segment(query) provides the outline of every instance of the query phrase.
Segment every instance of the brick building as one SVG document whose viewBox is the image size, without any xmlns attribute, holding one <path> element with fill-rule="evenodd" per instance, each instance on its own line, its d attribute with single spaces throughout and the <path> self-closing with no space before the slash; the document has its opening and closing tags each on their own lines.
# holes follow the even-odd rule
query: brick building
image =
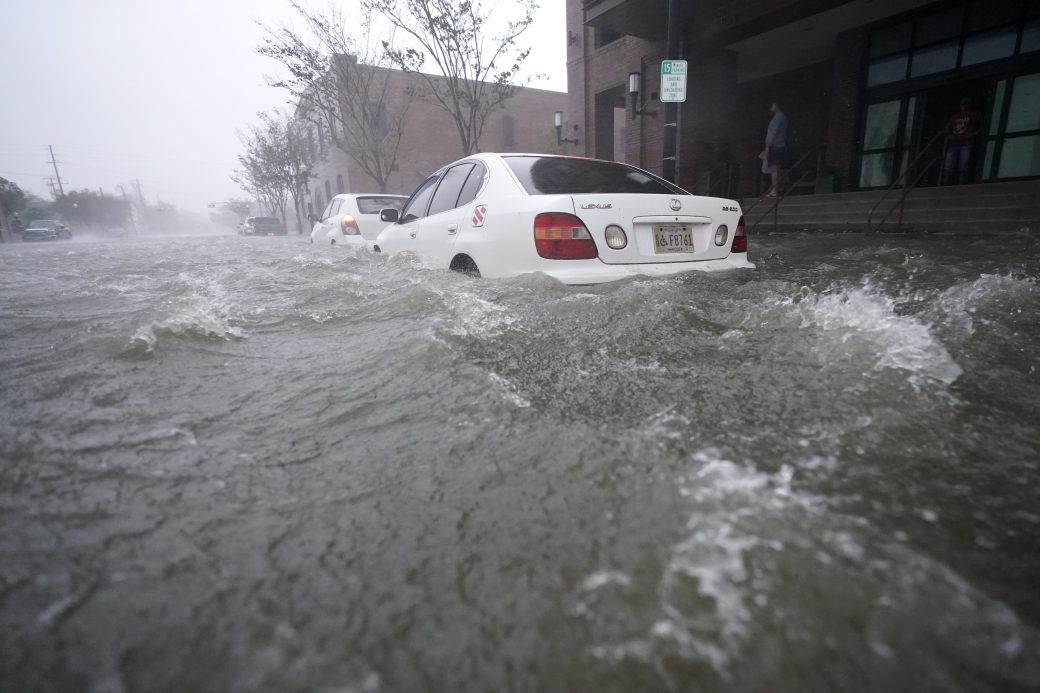
<svg viewBox="0 0 1040 693">
<path fill-rule="evenodd" d="M 397 70 L 389 70 L 389 104 L 408 102 L 397 164 L 390 178 L 387 192 L 407 195 L 432 172 L 463 156 L 454 121 L 441 109 L 429 103 L 408 97 L 408 89 L 417 83 L 417 77 Z M 518 88 L 513 96 L 498 110 L 489 117 L 480 140 L 481 151 L 503 151 L 548 152 L 557 150 L 553 113 L 564 109 L 566 93 L 530 88 Z M 309 136 L 318 150 L 318 161 L 314 168 L 315 177 L 310 181 L 307 213 L 320 213 L 333 195 L 345 192 L 378 192 L 378 187 L 353 159 L 332 143 L 323 127 L 309 125 Z M 379 70 L 386 69 L 362 66 L 362 69 Z"/>
<path fill-rule="evenodd" d="M 791 162 L 803 157 L 816 171 L 816 189 L 853 190 L 887 187 L 920 152 L 922 162 L 942 153 L 942 130 L 962 97 L 969 97 L 982 117 L 982 130 L 976 142 L 972 178 L 979 182 L 1040 178 L 1040 0 L 714 0 L 681 0 L 681 56 L 689 61 L 688 97 L 679 115 L 678 182 L 692 190 L 734 196 L 755 195 L 761 184 L 757 155 L 762 149 L 770 102 L 778 98 L 791 120 Z M 567 0 L 568 70 L 568 131 L 580 132 L 579 144 L 569 146 L 571 153 L 622 160 L 661 172 L 663 106 L 658 100 L 660 62 L 665 55 L 667 0 Z M 626 85 L 631 71 L 642 75 L 637 107 L 648 114 L 636 114 Z M 938 165 L 928 175 L 938 183 Z"/>
</svg>

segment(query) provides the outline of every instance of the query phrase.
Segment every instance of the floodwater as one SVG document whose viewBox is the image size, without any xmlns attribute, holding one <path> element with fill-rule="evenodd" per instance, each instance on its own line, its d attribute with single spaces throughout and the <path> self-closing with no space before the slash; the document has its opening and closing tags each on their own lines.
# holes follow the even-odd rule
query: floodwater
<svg viewBox="0 0 1040 693">
<path fill-rule="evenodd" d="M 1040 240 L 1020 237 L 805 235 L 753 236 L 755 270 L 568 288 L 542 277 L 491 281 L 419 269 L 414 262 L 309 245 L 299 239 L 212 237 L 0 246 L 0 671 L 3 689 L 529 690 L 1002 690 L 1040 687 Z"/>
</svg>

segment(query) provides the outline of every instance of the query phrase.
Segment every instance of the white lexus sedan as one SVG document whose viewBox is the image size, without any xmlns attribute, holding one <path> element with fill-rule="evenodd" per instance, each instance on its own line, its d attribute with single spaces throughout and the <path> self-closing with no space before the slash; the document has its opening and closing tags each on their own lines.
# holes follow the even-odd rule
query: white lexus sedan
<svg viewBox="0 0 1040 693">
<path fill-rule="evenodd" d="M 311 243 L 337 244 L 361 247 L 367 246 L 387 224 L 379 219 L 381 211 L 385 209 L 401 209 L 408 198 L 404 196 L 381 194 L 339 194 L 332 198 L 319 218 L 314 221 L 310 238 Z"/>
<path fill-rule="evenodd" d="M 427 267 L 452 269 L 495 279 L 540 271 L 567 284 L 593 284 L 637 275 L 664 276 L 692 270 L 720 270 L 755 267 L 747 258 L 747 237 L 739 204 L 732 200 L 696 196 L 650 173 L 623 163 L 554 155 L 478 153 L 447 166 L 422 182 L 401 210 L 385 209 L 380 218 L 389 224 L 374 241 L 373 250 L 385 253 L 413 251 Z"/>
</svg>

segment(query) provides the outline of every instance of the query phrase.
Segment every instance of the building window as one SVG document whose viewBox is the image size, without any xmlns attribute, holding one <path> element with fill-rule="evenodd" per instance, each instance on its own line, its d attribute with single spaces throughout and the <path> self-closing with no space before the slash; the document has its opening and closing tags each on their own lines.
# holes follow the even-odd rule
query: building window
<svg viewBox="0 0 1040 693">
<path fill-rule="evenodd" d="M 888 187 L 908 163 L 917 115 L 917 96 L 909 96 L 868 105 L 865 122 L 859 184 L 861 188 Z"/>
<path fill-rule="evenodd" d="M 327 179 L 324 184 L 326 195 L 326 199 L 331 199 L 333 195 L 330 181 Z"/>
<path fill-rule="evenodd" d="M 389 132 L 389 128 L 385 103 L 370 103 L 368 109 L 368 116 L 369 126 L 373 134 L 377 137 L 386 137 Z"/>
<path fill-rule="evenodd" d="M 1040 175 L 1040 72 L 999 81 L 996 89 L 991 115 L 982 174 L 984 179 L 995 180 L 1034 178 Z"/>
<path fill-rule="evenodd" d="M 594 44 L 597 49 L 619 40 L 624 35 L 619 32 L 611 28 L 594 28 Z"/>
<path fill-rule="evenodd" d="M 867 87 L 874 87 L 1008 58 L 1040 49 L 1040 21 L 1031 17 L 1039 12 L 1032 4 L 1024 14 L 1019 2 L 978 0 L 973 2 L 930 12 L 912 20 L 874 30 L 871 35 L 867 79 Z"/>
<path fill-rule="evenodd" d="M 1025 53 L 1032 52 L 1040 49 L 1040 20 L 1035 20 L 1027 23 L 1023 31 L 1021 47 L 1020 52 Z"/>
<path fill-rule="evenodd" d="M 947 42 L 914 53 L 911 68 L 911 77 L 917 77 L 953 69 L 956 67 L 959 50 L 958 42 Z"/>
<path fill-rule="evenodd" d="M 510 115 L 505 115 L 502 119 L 502 147 L 507 150 L 513 148 L 515 145 L 515 119 Z"/>
<path fill-rule="evenodd" d="M 883 58 L 872 62 L 868 71 L 867 86 L 876 86 L 898 81 L 905 80 L 908 61 L 908 55 L 904 53 L 895 56 Z"/>
<path fill-rule="evenodd" d="M 337 174 L 337 193 L 341 194 L 345 193 L 344 178 L 342 174 Z"/>
</svg>

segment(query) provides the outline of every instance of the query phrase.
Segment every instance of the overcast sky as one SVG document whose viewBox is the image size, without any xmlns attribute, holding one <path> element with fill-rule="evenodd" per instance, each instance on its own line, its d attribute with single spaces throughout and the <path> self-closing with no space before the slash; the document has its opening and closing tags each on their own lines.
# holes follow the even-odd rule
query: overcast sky
<svg viewBox="0 0 1040 693">
<path fill-rule="evenodd" d="M 189 211 L 204 212 L 207 204 L 243 194 L 229 179 L 240 145 L 236 132 L 252 123 L 257 112 L 285 104 L 286 93 L 266 85 L 265 76 L 277 73 L 275 63 L 255 53 L 262 32 L 255 22 L 289 22 L 293 15 L 285 0 L 174 0 L 166 3 L 136 0 L 0 0 L 0 175 L 43 197 L 48 195 L 46 176 L 53 176 L 46 145 L 52 143 L 66 189 L 103 188 L 106 193 L 139 178 L 146 198 L 161 198 Z M 529 37 L 538 39 L 529 66 L 530 72 L 549 75 L 531 85 L 566 91 L 564 0 L 545 0 Z M 357 0 L 341 3 L 349 15 Z M 510 6 L 507 0 L 499 3 L 503 11 Z"/>
</svg>

